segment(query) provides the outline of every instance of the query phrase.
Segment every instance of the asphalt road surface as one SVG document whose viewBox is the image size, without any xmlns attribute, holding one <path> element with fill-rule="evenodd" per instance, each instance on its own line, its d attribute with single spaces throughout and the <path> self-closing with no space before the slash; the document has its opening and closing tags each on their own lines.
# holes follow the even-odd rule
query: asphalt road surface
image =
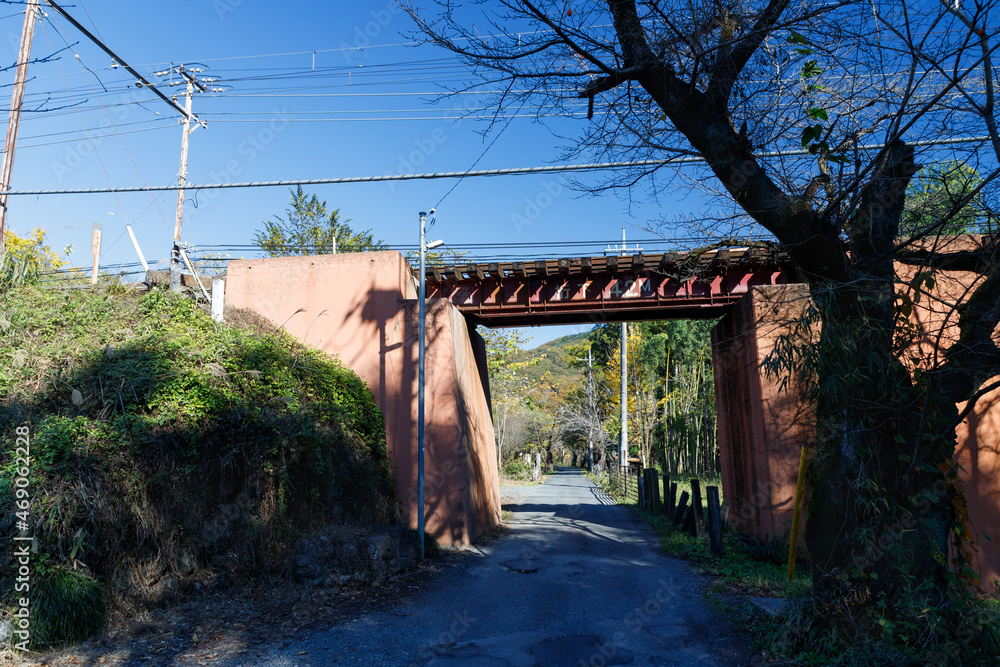
<svg viewBox="0 0 1000 667">
<path fill-rule="evenodd" d="M 688 571 L 684 562 L 664 556 L 651 529 L 627 508 L 616 505 L 577 469 L 563 468 L 543 485 L 517 488 L 522 502 L 514 506 L 509 535 L 468 560 L 468 565 L 444 576 L 395 609 L 373 612 L 333 628 L 308 633 L 253 658 L 253 664 L 274 667 L 325 665 L 555 666 L 626 665 L 749 665 L 749 656 L 740 642 L 729 634 L 725 621 L 709 610 L 705 595 L 706 581 Z"/>
</svg>

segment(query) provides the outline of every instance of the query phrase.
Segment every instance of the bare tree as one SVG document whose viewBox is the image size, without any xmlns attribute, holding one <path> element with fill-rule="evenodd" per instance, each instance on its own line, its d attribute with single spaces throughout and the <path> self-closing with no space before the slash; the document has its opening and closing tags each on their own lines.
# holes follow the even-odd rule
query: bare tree
<svg viewBox="0 0 1000 667">
<path fill-rule="evenodd" d="M 566 404 L 561 407 L 558 413 L 558 421 L 564 440 L 566 436 L 575 435 L 583 440 L 587 445 L 586 459 L 592 472 L 599 472 L 604 470 L 607 446 L 611 440 L 604 426 L 608 416 L 603 396 L 608 393 L 601 385 L 602 379 L 592 373 L 585 384 L 569 398 Z"/>
<path fill-rule="evenodd" d="M 965 650 L 955 640 L 956 628 L 967 628 L 969 644 L 978 631 L 963 613 L 969 580 L 950 566 L 952 550 L 963 551 L 962 499 L 953 458 L 960 403 L 973 404 L 1000 374 L 1000 351 L 993 337 L 1000 317 L 1000 276 L 996 237 L 973 238 L 961 249 L 938 241 L 949 222 L 973 197 L 989 193 L 998 173 L 1000 138 L 995 117 L 993 61 L 997 3 L 991 0 L 832 0 L 826 3 L 783 0 L 608 0 L 604 3 L 567 3 L 561 0 L 498 0 L 484 4 L 487 18 L 453 13 L 447 1 L 438 15 L 409 10 L 421 30 L 432 41 L 462 57 L 476 73 L 475 85 L 499 91 L 497 109 L 530 102 L 543 114 L 585 112 L 591 122 L 569 142 L 568 153 L 633 159 L 695 157 L 704 165 L 685 171 L 660 164 L 641 165 L 589 186 L 595 191 L 646 184 L 654 194 L 679 177 L 723 195 L 710 217 L 725 224 L 715 231 L 777 239 L 809 283 L 823 329 L 814 355 L 817 453 L 810 467 L 811 491 L 806 533 L 812 559 L 815 603 L 837 628 L 869 620 L 875 634 L 885 622 L 911 621 L 922 645 Z M 983 172 L 980 184 L 920 229 L 901 237 L 900 226 L 908 185 L 921 159 L 937 162 L 955 158 Z M 925 277 L 947 270 L 965 270 L 978 276 L 960 300 L 952 300 L 951 329 L 942 322 L 937 337 L 950 343 L 941 353 L 914 362 L 909 356 L 906 302 L 929 286 Z M 915 516 L 919 518 L 885 552 L 873 553 L 870 542 Z M 919 279 L 899 268 L 902 260 L 917 266 Z"/>
</svg>

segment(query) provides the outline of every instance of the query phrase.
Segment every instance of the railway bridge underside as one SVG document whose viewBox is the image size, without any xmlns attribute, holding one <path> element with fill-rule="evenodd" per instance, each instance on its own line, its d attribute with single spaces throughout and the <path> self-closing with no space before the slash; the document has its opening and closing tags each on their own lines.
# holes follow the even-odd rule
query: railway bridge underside
<svg viewBox="0 0 1000 667">
<path fill-rule="evenodd" d="M 523 262 L 451 264 L 427 267 L 425 275 L 429 298 L 445 298 L 453 304 L 473 323 L 492 327 L 667 319 L 707 319 L 721 316 L 753 287 L 797 282 L 795 272 L 786 256 L 753 248 L 715 250 L 697 254 L 681 253 L 552 259 Z"/>
</svg>

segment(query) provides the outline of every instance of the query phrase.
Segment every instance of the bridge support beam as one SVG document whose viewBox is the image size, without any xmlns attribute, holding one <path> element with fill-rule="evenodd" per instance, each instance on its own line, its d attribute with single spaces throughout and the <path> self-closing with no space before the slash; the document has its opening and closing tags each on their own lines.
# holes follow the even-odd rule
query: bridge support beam
<svg viewBox="0 0 1000 667">
<path fill-rule="evenodd" d="M 813 412 L 800 389 L 790 382 L 787 390 L 779 390 L 779 378 L 766 376 L 760 366 L 780 336 L 791 331 L 791 322 L 805 312 L 809 302 L 808 288 L 803 284 L 756 286 L 725 315 L 713 331 L 712 336 L 720 456 L 724 499 L 731 505 L 730 518 L 742 532 L 758 537 L 789 537 L 802 441 L 811 443 L 815 432 Z M 1000 388 L 983 397 L 964 423 L 957 428 L 956 460 L 962 467 L 960 476 L 965 487 L 972 530 L 981 547 L 973 562 L 988 593 L 994 593 L 993 582 L 1000 578 L 1000 551 L 990 546 L 983 533 L 995 541 L 1000 534 Z M 951 286 L 939 280 L 940 303 L 946 305 L 963 293 L 961 275 Z M 920 325 L 932 330 L 942 314 L 928 310 L 922 299 L 916 318 Z"/>
<path fill-rule="evenodd" d="M 232 306 L 254 310 L 302 341 L 337 357 L 369 385 L 384 415 L 388 445 L 404 520 L 416 527 L 417 368 L 418 310 L 417 292 L 408 263 L 397 251 L 231 261 L 227 272 L 226 299 Z M 427 418 L 425 476 L 426 532 L 443 544 L 463 546 L 500 521 L 499 483 L 493 425 L 474 340 L 462 312 L 445 299 L 429 299 L 427 306 Z M 485 349 L 479 352 L 485 362 Z"/>
</svg>

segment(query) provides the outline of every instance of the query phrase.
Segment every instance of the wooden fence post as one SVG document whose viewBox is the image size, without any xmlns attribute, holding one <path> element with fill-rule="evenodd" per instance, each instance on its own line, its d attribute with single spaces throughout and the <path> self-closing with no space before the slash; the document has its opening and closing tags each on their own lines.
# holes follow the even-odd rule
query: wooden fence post
<svg viewBox="0 0 1000 667">
<path fill-rule="evenodd" d="M 649 483 L 647 484 L 650 502 L 650 510 L 655 513 L 660 513 L 660 489 L 659 472 L 654 468 L 648 469 Z"/>
<path fill-rule="evenodd" d="M 722 526 L 719 503 L 719 490 L 717 486 L 706 486 L 706 493 L 710 546 L 713 554 L 720 558 L 724 555 L 723 551 L 722 536 Z"/>
<path fill-rule="evenodd" d="M 694 478 L 690 480 L 691 488 L 691 508 L 690 517 L 686 525 L 691 535 L 700 537 L 704 535 L 704 521 L 700 487 L 700 480 Z"/>
<path fill-rule="evenodd" d="M 673 516 L 672 521 L 676 526 L 681 524 L 687 504 L 689 495 L 687 491 L 683 491 Z"/>
<path fill-rule="evenodd" d="M 674 511 L 677 503 L 677 483 L 672 482 L 670 483 L 669 500 L 669 507 L 667 511 L 668 517 L 672 517 Z"/>
</svg>

